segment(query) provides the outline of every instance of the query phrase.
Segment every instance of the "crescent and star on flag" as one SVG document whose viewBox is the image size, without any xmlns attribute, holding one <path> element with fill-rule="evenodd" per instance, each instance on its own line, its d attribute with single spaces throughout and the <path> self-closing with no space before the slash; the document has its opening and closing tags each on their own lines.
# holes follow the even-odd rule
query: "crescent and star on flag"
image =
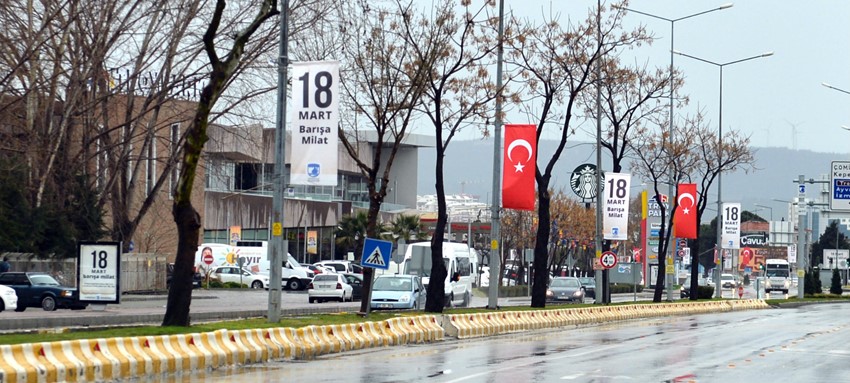
<svg viewBox="0 0 850 383">
<path fill-rule="evenodd" d="M 533 156 L 531 144 L 527 141 L 523 139 L 518 139 L 511 142 L 507 150 L 507 156 L 509 160 L 513 163 L 514 159 L 512 157 L 512 150 L 519 146 L 525 148 L 528 153 L 528 158 L 526 159 L 526 163 L 531 160 L 532 156 Z M 522 173 L 524 169 L 525 164 L 518 160 L 513 165 L 516 173 Z"/>
<path fill-rule="evenodd" d="M 677 204 L 682 207 L 682 213 L 686 215 L 690 214 L 690 208 L 693 208 L 695 205 L 695 201 L 694 196 L 690 193 L 683 193 L 678 196 Z M 690 204 L 688 208 L 681 202 L 684 200 L 690 200 Z"/>
</svg>

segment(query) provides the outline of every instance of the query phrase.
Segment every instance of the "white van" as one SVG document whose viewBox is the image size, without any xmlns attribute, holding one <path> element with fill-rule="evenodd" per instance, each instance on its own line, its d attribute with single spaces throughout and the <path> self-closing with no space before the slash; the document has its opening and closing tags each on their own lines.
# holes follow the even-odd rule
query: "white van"
<svg viewBox="0 0 850 383">
<path fill-rule="evenodd" d="M 444 291 L 447 308 L 455 305 L 455 300 L 460 300 L 460 306 L 468 307 L 472 293 L 472 282 L 474 275 L 474 267 L 467 244 L 444 242 L 442 247 L 444 264 L 448 272 L 444 284 Z M 422 276 L 423 284 L 427 287 L 429 283 L 432 264 L 430 242 L 419 242 L 407 245 L 402 271 L 403 269 L 403 274 Z M 459 276 L 456 281 L 452 280 L 455 275 Z"/>
<path fill-rule="evenodd" d="M 238 266 L 240 257 L 244 260 L 243 267 L 257 273 L 270 274 L 270 266 L 268 256 L 268 246 L 267 241 L 238 241 L 235 247 L 228 244 L 208 243 L 199 245 L 195 258 L 195 266 L 205 274 L 218 265 Z M 306 288 L 312 280 L 314 273 L 301 265 L 288 253 L 282 262 L 281 273 L 283 286 L 291 290 L 298 290 Z M 210 255 L 212 259 L 208 264 Z"/>
</svg>

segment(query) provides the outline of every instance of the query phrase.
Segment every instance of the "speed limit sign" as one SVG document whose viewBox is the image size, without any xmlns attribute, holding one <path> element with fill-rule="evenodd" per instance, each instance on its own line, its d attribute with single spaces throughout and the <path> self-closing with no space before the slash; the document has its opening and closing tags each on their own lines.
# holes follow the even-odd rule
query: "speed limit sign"
<svg viewBox="0 0 850 383">
<path fill-rule="evenodd" d="M 617 265 L 617 257 L 615 253 L 610 251 L 606 251 L 601 254 L 600 262 L 603 268 L 610 269 Z"/>
</svg>

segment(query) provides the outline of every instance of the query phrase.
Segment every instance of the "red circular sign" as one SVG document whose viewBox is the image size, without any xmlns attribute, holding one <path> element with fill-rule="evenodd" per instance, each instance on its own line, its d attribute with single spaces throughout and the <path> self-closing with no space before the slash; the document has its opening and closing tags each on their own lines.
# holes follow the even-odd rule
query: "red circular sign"
<svg viewBox="0 0 850 383">
<path fill-rule="evenodd" d="M 739 286 L 738 288 L 738 292 L 739 298 L 742 298 L 744 291 L 743 286 Z"/>
<path fill-rule="evenodd" d="M 205 254 L 204 256 L 203 254 L 202 260 L 206 265 L 210 265 L 213 263 L 214 259 L 212 255 L 213 254 Z"/>
<path fill-rule="evenodd" d="M 603 268 L 608 269 L 613 268 L 617 263 L 617 258 L 616 254 L 610 251 L 606 251 L 601 254 L 600 262 Z"/>
</svg>

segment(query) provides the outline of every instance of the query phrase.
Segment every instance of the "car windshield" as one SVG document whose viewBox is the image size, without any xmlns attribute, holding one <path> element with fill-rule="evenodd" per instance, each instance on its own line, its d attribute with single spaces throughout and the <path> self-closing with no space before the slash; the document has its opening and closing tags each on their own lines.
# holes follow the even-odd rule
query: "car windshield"
<svg viewBox="0 0 850 383">
<path fill-rule="evenodd" d="M 551 286 L 552 287 L 580 287 L 580 282 L 576 279 L 565 279 L 557 278 L 552 281 Z"/>
<path fill-rule="evenodd" d="M 789 271 L 785 269 L 773 269 L 775 270 L 768 269 L 766 273 L 768 277 L 780 277 L 787 278 L 789 275 Z"/>
<path fill-rule="evenodd" d="M 33 285 L 43 285 L 58 286 L 59 284 L 55 279 L 48 275 L 31 275 L 30 278 Z"/>
<path fill-rule="evenodd" d="M 373 289 L 377 291 L 412 291 L 412 281 L 410 278 L 388 277 L 382 277 L 375 280 Z"/>
</svg>

